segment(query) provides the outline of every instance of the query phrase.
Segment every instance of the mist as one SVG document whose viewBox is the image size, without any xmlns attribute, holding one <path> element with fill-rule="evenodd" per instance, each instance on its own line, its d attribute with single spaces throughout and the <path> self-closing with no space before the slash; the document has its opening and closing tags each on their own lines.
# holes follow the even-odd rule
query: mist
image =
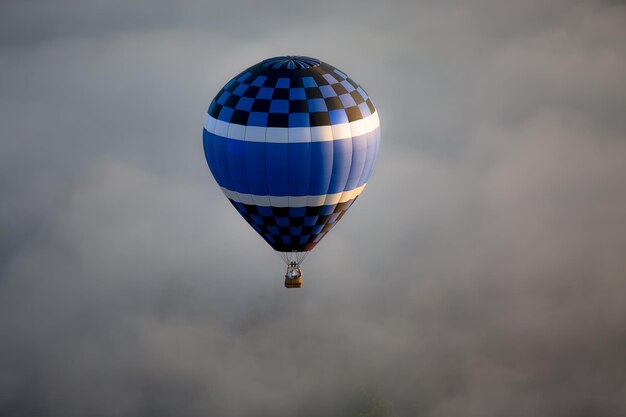
<svg viewBox="0 0 626 417">
<path fill-rule="evenodd" d="M 404 416 L 626 416 L 626 256 L 626 4 L 618 1 L 603 1 L 331 2 L 182 2 L 112 1 L 100 4 L 66 0 L 53 2 L 4 1 L 0 7 L 0 373 L 0 415 L 15 416 Z M 305 260 L 302 290 L 283 289 L 284 264 L 231 206 L 210 175 L 201 147 L 203 119 L 211 99 L 233 75 L 265 58 L 285 54 L 311 55 L 339 68 L 366 88 L 381 117 L 381 154 L 368 186 L 350 211 Z"/>
</svg>

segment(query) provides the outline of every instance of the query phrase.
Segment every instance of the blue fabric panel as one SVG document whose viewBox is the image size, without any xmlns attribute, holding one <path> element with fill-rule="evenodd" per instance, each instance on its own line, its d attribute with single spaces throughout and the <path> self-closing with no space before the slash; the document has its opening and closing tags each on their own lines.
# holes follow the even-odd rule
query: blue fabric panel
<svg viewBox="0 0 626 417">
<path fill-rule="evenodd" d="M 375 132 L 368 132 L 366 136 L 367 136 L 367 149 L 366 158 L 361 176 L 359 179 L 358 184 L 359 186 L 363 184 L 368 180 L 375 158 L 375 150 L 376 148 L 375 143 L 376 137 Z"/>
<path fill-rule="evenodd" d="M 290 230 L 290 234 L 294 236 L 300 235 L 300 234 L 302 231 L 302 227 L 291 227 Z"/>
<path fill-rule="evenodd" d="M 349 120 L 346 113 L 344 109 L 339 109 L 337 110 L 333 110 L 329 111 L 329 116 L 331 124 L 331 125 L 344 123 L 348 123 L 350 121 Z"/>
<path fill-rule="evenodd" d="M 318 195 L 327 194 L 332 174 L 333 160 L 333 141 L 323 141 L 321 142 L 311 142 L 311 165 L 309 191 L 309 195 Z"/>
<path fill-rule="evenodd" d="M 273 143 L 266 143 L 266 165 L 267 175 L 266 177 L 268 190 L 270 195 L 279 196 L 284 196 L 288 195 L 289 186 L 288 183 L 287 169 L 289 162 L 289 153 L 287 144 Z"/>
<path fill-rule="evenodd" d="M 347 81 L 348 80 L 344 80 L 340 83 L 349 93 L 355 90 L 354 86 Z"/>
<path fill-rule="evenodd" d="M 272 209 L 271 207 L 261 206 L 256 206 L 258 211 L 261 216 L 272 216 L 273 214 Z"/>
<path fill-rule="evenodd" d="M 243 95 L 245 91 L 248 87 L 248 85 L 244 84 L 240 84 L 233 92 L 234 95 L 241 96 Z"/>
<path fill-rule="evenodd" d="M 245 169 L 249 191 L 249 193 L 257 195 L 267 195 L 268 191 L 266 179 L 266 154 L 265 143 L 259 142 L 254 142 L 246 141 L 244 146 L 245 158 Z"/>
<path fill-rule="evenodd" d="M 334 84 L 338 82 L 338 80 L 329 73 L 325 73 L 327 74 L 323 74 L 323 77 L 327 80 L 329 84 Z"/>
<path fill-rule="evenodd" d="M 368 175 L 371 175 L 371 173 L 373 170 L 380 147 L 380 130 L 377 130 L 376 132 L 377 136 L 376 143 L 375 141 L 376 146 L 374 160 L 373 164 L 370 171 Z"/>
<path fill-rule="evenodd" d="M 365 164 L 362 175 L 359 181 L 359 185 L 366 183 L 370 176 L 373 170 L 376 160 L 378 153 L 380 138 L 380 128 L 375 129 L 377 130 L 368 133 L 367 136 L 368 141 L 367 148 L 367 155 Z"/>
<path fill-rule="evenodd" d="M 317 84 L 313 78 L 314 77 L 303 77 L 302 80 L 303 84 L 305 88 L 312 88 L 317 87 Z"/>
<path fill-rule="evenodd" d="M 337 95 L 334 89 L 329 85 L 322 85 L 324 86 L 320 86 L 319 89 L 321 93 L 323 98 L 335 97 Z"/>
<path fill-rule="evenodd" d="M 333 145 L 333 164 L 331 181 L 330 181 L 328 193 L 336 193 L 344 191 L 349 176 L 352 157 L 352 138 L 345 138 L 347 139 L 336 140 L 332 141 Z"/>
<path fill-rule="evenodd" d="M 278 79 L 276 84 L 276 88 L 289 88 L 290 86 L 290 79 L 285 77 L 283 77 Z"/>
<path fill-rule="evenodd" d="M 347 108 L 348 107 L 356 106 L 356 103 L 353 97 L 349 94 L 343 94 L 339 96 L 339 98 L 341 101 L 343 106 Z"/>
<path fill-rule="evenodd" d="M 252 86 L 261 87 L 267 78 L 266 76 L 260 75 L 258 76 L 257 76 L 251 84 Z"/>
<path fill-rule="evenodd" d="M 215 164 L 220 176 L 221 182 L 219 182 L 220 186 L 224 187 L 228 189 L 233 189 L 233 184 L 230 175 L 228 163 L 227 150 L 227 139 L 216 135 L 213 135 L 214 140 L 213 141 L 214 146 L 213 146 L 216 164 Z"/>
<path fill-rule="evenodd" d="M 278 216 L 273 219 L 276 221 L 277 226 L 282 227 L 288 227 L 289 225 L 289 218 L 287 217 Z"/>
<path fill-rule="evenodd" d="M 252 107 L 254 101 L 252 98 L 248 97 L 242 97 L 238 102 L 235 108 L 239 110 L 250 111 Z"/>
<path fill-rule="evenodd" d="M 321 233 L 322 229 L 325 226 L 321 225 L 319 226 L 317 226 L 313 227 L 312 232 L 312 234 L 316 235 Z"/>
<path fill-rule="evenodd" d="M 374 158 L 374 164 L 375 162 L 379 152 L 380 147 L 381 133 L 380 128 L 377 128 L 374 133 L 375 133 L 375 137 L 374 141 L 375 145 Z M 371 175 L 371 170 L 370 173 Z M 368 176 L 369 178 L 369 173 Z"/>
<path fill-rule="evenodd" d="M 290 113 L 288 117 L 289 128 L 290 127 L 309 127 L 310 125 L 309 114 L 307 113 Z"/>
<path fill-rule="evenodd" d="M 339 75 L 340 75 L 340 77 L 344 79 L 349 77 L 346 74 L 341 71 L 337 69 L 334 69 L 334 72 Z"/>
<path fill-rule="evenodd" d="M 328 110 L 325 102 L 323 98 L 318 98 L 316 99 L 312 99 L 308 100 L 308 107 L 310 112 L 327 112 Z"/>
<path fill-rule="evenodd" d="M 268 114 L 269 113 L 259 112 L 251 112 L 248 119 L 248 125 L 252 126 L 256 126 L 265 127 L 267 126 Z"/>
<path fill-rule="evenodd" d="M 272 100 L 270 106 L 270 110 L 269 108 L 270 113 L 288 113 L 289 111 L 289 101 L 287 100 Z"/>
<path fill-rule="evenodd" d="M 246 72 L 243 74 L 238 78 L 237 77 L 237 81 L 242 82 L 244 82 L 251 74 L 250 72 Z"/>
<path fill-rule="evenodd" d="M 357 89 L 357 91 L 361 96 L 364 99 L 362 100 L 367 100 L 369 98 L 367 94 L 363 89 L 363 88 L 359 86 Z"/>
<path fill-rule="evenodd" d="M 372 158 L 374 153 L 374 148 L 372 142 L 372 136 L 370 131 L 365 136 L 365 158 L 361 172 L 361 173 L 356 183 L 356 187 L 363 185 L 367 181 L 368 175 L 368 171 L 372 162 Z"/>
<path fill-rule="evenodd" d="M 332 214 L 336 206 L 337 205 L 326 205 L 321 207 L 320 216 L 326 216 Z"/>
<path fill-rule="evenodd" d="M 257 94 L 256 98 L 259 99 L 271 99 L 274 91 L 274 88 L 262 87 Z"/>
<path fill-rule="evenodd" d="M 210 133 L 205 129 L 203 129 L 203 146 L 205 154 L 206 159 L 210 170 L 215 179 L 216 179 L 217 183 L 221 185 L 221 179 L 220 175 L 216 165 L 214 149 L 214 134 Z"/>
<path fill-rule="evenodd" d="M 289 210 L 289 216 L 292 217 L 305 217 L 306 207 L 290 207 Z"/>
<path fill-rule="evenodd" d="M 226 122 L 230 122 L 230 120 L 234 111 L 234 109 L 227 107 L 223 107 L 220 112 L 218 118 L 218 119 Z"/>
<path fill-rule="evenodd" d="M 237 80 L 233 78 L 223 87 L 223 90 L 230 90 L 233 85 L 237 82 Z"/>
<path fill-rule="evenodd" d="M 231 94 L 229 93 L 230 92 L 224 91 L 217 100 L 217 103 L 221 105 L 224 105 L 225 101 L 229 98 Z"/>
<path fill-rule="evenodd" d="M 289 99 L 292 100 L 305 100 L 306 96 L 304 88 L 291 88 L 290 91 Z"/>
<path fill-rule="evenodd" d="M 207 113 L 211 114 L 213 111 L 217 103 L 217 101 L 215 100 L 213 100 L 210 105 L 208 110 Z"/>
<path fill-rule="evenodd" d="M 236 191 L 244 193 L 250 193 L 246 169 L 245 170 L 246 164 L 244 152 L 244 148 L 245 142 L 240 140 L 227 140 L 227 145 L 226 149 L 231 180 Z"/>
<path fill-rule="evenodd" d="M 358 104 L 358 107 L 363 117 L 366 117 L 372 114 L 366 102 L 365 102 Z"/>
<path fill-rule="evenodd" d="M 368 138 L 366 134 L 355 137 L 352 138 L 352 156 L 350 172 L 347 182 L 345 186 L 345 190 L 350 190 L 355 188 L 360 185 L 358 183 L 362 176 L 367 156 L 367 144 Z"/>
<path fill-rule="evenodd" d="M 309 194 L 309 185 L 311 173 L 311 143 L 289 144 L 289 163 L 287 177 L 288 175 L 289 188 L 288 192 L 290 196 L 301 196 Z"/>
</svg>

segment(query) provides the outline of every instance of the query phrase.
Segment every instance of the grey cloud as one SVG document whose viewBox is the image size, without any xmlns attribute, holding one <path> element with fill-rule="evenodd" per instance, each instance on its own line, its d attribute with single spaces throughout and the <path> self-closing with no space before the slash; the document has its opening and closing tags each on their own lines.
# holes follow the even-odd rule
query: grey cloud
<svg viewBox="0 0 626 417">
<path fill-rule="evenodd" d="M 623 352 L 626 344 L 624 294 L 626 234 L 624 90 L 624 5 L 619 2 L 408 2 L 184 3 L 185 7 L 139 2 L 2 3 L 0 38 L 0 124 L 2 128 L 0 175 L 0 415 L 214 415 L 219 416 L 356 415 L 377 409 L 380 415 L 415 416 L 584 415 L 620 416 L 626 412 Z M 381 114 L 384 145 L 370 184 L 349 213 L 306 261 L 303 291 L 283 290 L 281 262 L 229 205 L 211 178 L 201 153 L 201 119 L 214 93 L 235 73 L 265 57 L 294 51 L 319 57 L 343 69 L 367 88 Z"/>
</svg>

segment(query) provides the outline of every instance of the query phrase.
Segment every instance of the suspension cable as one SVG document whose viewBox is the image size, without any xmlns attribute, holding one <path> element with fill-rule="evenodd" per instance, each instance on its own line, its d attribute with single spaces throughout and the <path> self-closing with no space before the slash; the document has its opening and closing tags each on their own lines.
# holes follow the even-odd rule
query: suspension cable
<svg viewBox="0 0 626 417">
<path fill-rule="evenodd" d="M 286 265 L 288 265 L 293 262 L 295 262 L 299 265 L 301 265 L 304 261 L 305 260 L 309 253 L 308 251 L 304 252 L 277 252 L 280 257 Z"/>
</svg>

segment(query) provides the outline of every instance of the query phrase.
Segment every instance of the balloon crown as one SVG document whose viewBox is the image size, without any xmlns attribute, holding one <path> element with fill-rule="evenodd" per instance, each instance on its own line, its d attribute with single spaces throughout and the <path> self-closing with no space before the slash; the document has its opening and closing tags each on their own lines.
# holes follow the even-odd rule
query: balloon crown
<svg viewBox="0 0 626 417">
<path fill-rule="evenodd" d="M 278 69 L 301 69 L 315 67 L 320 65 L 321 61 L 315 58 L 304 56 L 281 56 L 277 57 L 271 58 L 262 61 L 262 65 L 267 68 Z"/>
</svg>

